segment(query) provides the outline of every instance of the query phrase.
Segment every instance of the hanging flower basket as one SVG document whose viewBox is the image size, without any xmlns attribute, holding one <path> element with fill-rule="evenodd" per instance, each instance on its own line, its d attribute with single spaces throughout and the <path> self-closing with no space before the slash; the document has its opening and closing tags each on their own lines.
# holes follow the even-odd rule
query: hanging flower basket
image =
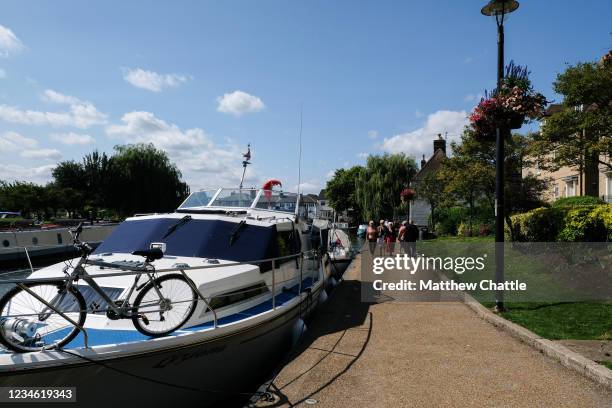
<svg viewBox="0 0 612 408">
<path fill-rule="evenodd" d="M 512 61 L 506 69 L 506 74 L 500 87 L 484 97 L 474 109 L 469 118 L 470 124 L 474 132 L 476 139 L 483 141 L 491 141 L 495 140 L 497 128 L 516 129 L 520 128 L 526 121 L 541 118 L 548 102 L 543 95 L 534 91 L 528 78 L 529 72 L 526 68 L 515 65 Z"/>
<path fill-rule="evenodd" d="M 416 194 L 415 190 L 411 188 L 406 188 L 401 191 L 400 196 L 402 203 L 405 203 L 415 198 Z"/>
</svg>

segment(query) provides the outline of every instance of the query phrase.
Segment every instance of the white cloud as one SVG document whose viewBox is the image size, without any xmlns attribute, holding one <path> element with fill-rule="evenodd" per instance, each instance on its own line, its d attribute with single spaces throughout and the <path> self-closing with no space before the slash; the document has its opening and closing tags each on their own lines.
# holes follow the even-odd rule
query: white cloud
<svg viewBox="0 0 612 408">
<path fill-rule="evenodd" d="M 335 174 L 335 170 L 330 170 L 325 176 L 326 180 L 328 180 L 332 178 Z"/>
<path fill-rule="evenodd" d="M 480 99 L 484 96 L 481 94 L 467 94 L 464 98 L 464 100 L 465 102 L 480 101 Z"/>
<path fill-rule="evenodd" d="M 79 99 L 73 96 L 63 94 L 53 90 L 48 89 L 43 92 L 42 99 L 49 102 L 54 103 L 61 104 L 65 104 L 69 105 L 83 103 Z"/>
<path fill-rule="evenodd" d="M 375 139 L 379 136 L 379 132 L 376 130 L 372 130 L 368 131 L 368 137 L 371 139 Z"/>
<path fill-rule="evenodd" d="M 313 193 L 318 194 L 322 188 L 321 184 L 317 182 L 312 181 L 310 182 L 303 182 L 298 185 L 296 184 L 291 191 L 295 192 L 299 191 L 302 193 L 306 194 Z"/>
<path fill-rule="evenodd" d="M 162 74 L 152 71 L 144 70 L 140 68 L 135 69 L 124 69 L 123 75 L 123 79 L 135 87 L 154 92 L 160 92 L 166 88 L 176 87 L 190 80 L 190 76 L 183 75 L 174 73 L 170 74 Z"/>
<path fill-rule="evenodd" d="M 62 94 L 52 90 L 46 90 L 43 94 L 42 99 L 48 102 L 63 105 L 68 105 L 70 111 L 64 112 L 52 112 L 29 110 L 23 110 L 13 106 L 5 105 L 0 105 L 0 119 L 7 122 L 28 125 L 49 125 L 55 127 L 71 126 L 84 129 L 93 125 L 104 124 L 107 120 L 107 115 L 100 112 L 97 109 L 91 102 L 83 101 L 75 97 Z"/>
<path fill-rule="evenodd" d="M 14 34 L 12 30 L 4 26 L 0 25 L 0 56 L 4 57 L 8 57 L 17 53 L 24 48 L 23 44 L 19 38 Z"/>
<path fill-rule="evenodd" d="M 28 149 L 35 148 L 39 143 L 34 139 L 23 136 L 16 132 L 9 131 L 4 133 L 0 137 L 0 152 L 8 152 L 23 149 L 30 148 Z"/>
<path fill-rule="evenodd" d="M 232 114 L 236 116 L 241 116 L 241 114 L 259 112 L 265 108 L 263 101 L 259 98 L 239 90 L 229 93 L 227 93 L 222 96 L 217 98 L 218 105 L 217 110 L 220 112 Z"/>
<path fill-rule="evenodd" d="M 53 175 L 51 175 L 53 168 L 57 165 L 51 164 L 35 167 L 24 167 L 19 165 L 9 164 L 8 165 L 0 164 L 0 171 L 1 179 L 5 181 L 26 181 L 43 184 L 51 180 Z"/>
<path fill-rule="evenodd" d="M 29 149 L 23 150 L 20 154 L 21 157 L 29 159 L 38 159 L 57 160 L 61 159 L 62 155 L 57 149 L 49 149 L 46 148 L 42 149 Z"/>
<path fill-rule="evenodd" d="M 1 69 L 0 70 L 0 79 L 5 79 L 7 75 L 5 70 Z"/>
<path fill-rule="evenodd" d="M 95 139 L 91 136 L 87 134 L 80 134 L 72 132 L 67 132 L 69 133 L 52 134 L 51 139 L 60 143 L 67 145 L 85 145 L 94 143 Z"/>
<path fill-rule="evenodd" d="M 369 153 L 361 152 L 357 154 L 357 157 L 362 159 L 366 159 L 369 155 Z"/>
<path fill-rule="evenodd" d="M 135 143 L 153 143 L 156 147 L 165 151 L 182 172 L 186 181 L 194 189 L 198 188 L 226 186 L 227 187 L 238 186 L 242 172 L 241 164 L 243 149 L 231 143 L 224 146 L 220 146 L 200 128 L 182 130 L 176 125 L 165 121 L 146 111 L 136 111 L 124 114 L 121 120 L 124 123 L 111 125 L 106 128 L 106 132 L 109 137 L 120 139 L 124 142 Z M 259 185 L 256 168 L 253 164 L 248 170 L 245 179 L 245 186 Z"/>
<path fill-rule="evenodd" d="M 466 111 L 455 111 L 441 110 L 427 116 L 426 123 L 421 127 L 411 132 L 395 135 L 389 138 L 385 138 L 380 146 L 381 150 L 393 153 L 397 153 L 401 152 L 406 153 L 418 159 L 423 153 L 428 158 L 433 152 L 432 142 L 438 133 L 444 135 L 448 132 L 447 144 L 454 140 L 458 140 L 465 126 L 468 122 Z"/>
</svg>

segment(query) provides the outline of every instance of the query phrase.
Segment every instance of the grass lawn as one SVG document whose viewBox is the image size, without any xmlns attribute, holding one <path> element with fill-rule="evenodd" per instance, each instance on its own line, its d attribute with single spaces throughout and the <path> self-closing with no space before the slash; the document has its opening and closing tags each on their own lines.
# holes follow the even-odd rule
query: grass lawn
<svg viewBox="0 0 612 408">
<path fill-rule="evenodd" d="M 612 302 L 590 302 L 566 301 L 578 299 L 580 292 L 561 282 L 557 277 L 554 266 L 529 253 L 513 250 L 507 247 L 506 252 L 505 279 L 524 281 L 531 290 L 528 299 L 516 297 L 516 293 L 506 292 L 506 306 L 508 311 L 502 313 L 503 317 L 520 325 L 547 339 L 612 340 Z M 419 247 L 427 256 L 480 256 L 484 253 L 490 261 L 484 270 L 466 272 L 462 274 L 446 273 L 449 278 L 459 282 L 473 282 L 492 278 L 494 273 L 494 241 L 491 237 L 444 237 L 431 241 L 424 241 Z M 493 306 L 492 292 L 479 291 L 477 290 L 469 293 L 488 308 Z"/>
<path fill-rule="evenodd" d="M 550 304 L 515 304 L 509 303 L 507 312 L 502 313 L 503 317 L 527 328 L 542 337 L 553 340 L 567 339 L 586 340 L 612 340 L 612 304 L 606 303 L 572 303 Z"/>
</svg>

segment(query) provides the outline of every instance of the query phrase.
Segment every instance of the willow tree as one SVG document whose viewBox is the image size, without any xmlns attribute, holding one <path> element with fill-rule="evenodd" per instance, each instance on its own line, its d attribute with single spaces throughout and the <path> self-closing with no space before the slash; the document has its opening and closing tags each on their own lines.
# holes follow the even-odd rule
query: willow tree
<svg viewBox="0 0 612 408">
<path fill-rule="evenodd" d="M 364 217 L 369 220 L 393 218 L 400 206 L 401 202 L 400 194 L 403 188 L 407 187 L 417 171 L 415 160 L 403 154 L 386 154 L 381 156 L 375 155 L 369 156 L 365 167 L 358 175 L 356 187 L 357 199 L 363 212 Z"/>
<path fill-rule="evenodd" d="M 157 149 L 151 144 L 136 144 L 130 145 L 115 146 L 115 153 L 111 158 L 110 163 L 112 178 L 109 183 L 110 188 L 113 193 L 111 199 L 113 208 L 117 210 L 123 215 L 131 215 L 135 213 L 164 212 L 174 210 L 189 193 L 189 187 L 182 180 L 182 174 L 175 164 L 171 162 L 167 155 L 164 151 Z"/>
</svg>

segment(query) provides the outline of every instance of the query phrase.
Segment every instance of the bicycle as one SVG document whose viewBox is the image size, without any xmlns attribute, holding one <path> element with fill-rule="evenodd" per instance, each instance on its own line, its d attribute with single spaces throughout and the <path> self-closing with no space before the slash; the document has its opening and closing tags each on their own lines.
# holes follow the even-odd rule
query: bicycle
<svg viewBox="0 0 612 408">
<path fill-rule="evenodd" d="M 82 231 L 82 223 L 75 230 L 71 230 L 74 246 L 81 255 L 76 265 L 67 264 L 63 269 L 66 279 L 59 281 L 21 283 L 10 290 L 0 300 L 0 344 L 15 352 L 28 352 L 60 348 L 70 343 L 84 326 L 88 312 L 93 314 L 103 312 L 111 320 L 132 319 L 132 323 L 139 332 L 150 337 L 159 337 L 167 335 L 184 325 L 192 315 L 197 303 L 197 295 L 193 288 L 194 284 L 182 274 L 167 274 L 156 277 L 153 262 L 164 256 L 163 244 L 151 244 L 150 249 L 134 251 L 133 255 L 145 257 L 144 263 L 137 270 L 142 272 L 135 275 L 134 282 L 122 300 L 112 300 L 87 272 L 84 266 L 92 250 L 88 244 L 79 240 L 79 236 Z M 81 279 L 86 282 L 91 289 L 103 299 L 107 307 L 103 309 L 93 302 L 89 310 L 77 283 Z M 138 285 L 142 275 L 149 277 L 147 281 Z M 132 306 L 129 298 L 138 291 Z"/>
</svg>

